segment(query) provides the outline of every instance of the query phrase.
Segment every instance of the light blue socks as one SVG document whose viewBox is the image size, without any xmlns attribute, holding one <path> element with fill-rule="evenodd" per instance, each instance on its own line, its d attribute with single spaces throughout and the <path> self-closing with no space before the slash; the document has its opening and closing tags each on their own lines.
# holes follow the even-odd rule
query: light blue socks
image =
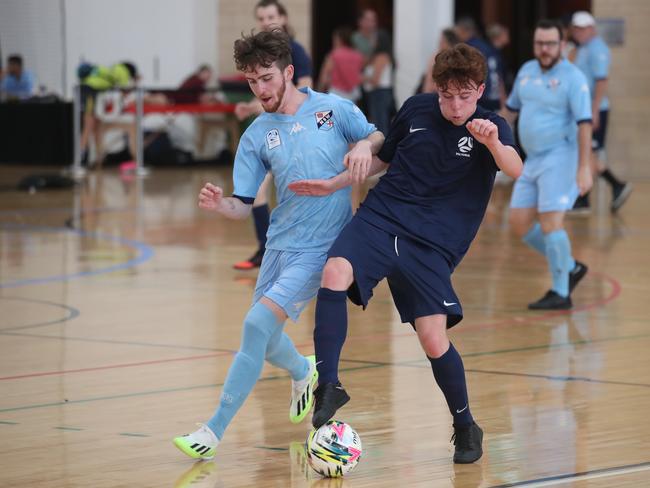
<svg viewBox="0 0 650 488">
<path fill-rule="evenodd" d="M 546 256 L 552 277 L 552 290 L 564 297 L 569 296 L 569 273 L 575 265 L 571 252 L 571 244 L 565 229 L 560 229 L 544 235 L 544 240 L 546 252 Z"/>
<path fill-rule="evenodd" d="M 257 381 L 261 373 L 265 357 L 273 364 L 289 371 L 294 379 L 302 379 L 306 376 L 309 366 L 308 361 L 298 353 L 290 339 L 282 331 L 284 322 L 279 322 L 273 312 L 263 304 L 257 302 L 250 309 L 244 321 L 240 350 L 236 354 L 228 373 L 222 391 L 220 403 L 213 416 L 206 424 L 216 435 L 219 439 L 223 437 L 225 430 L 245 400 Z"/>
<path fill-rule="evenodd" d="M 540 223 L 536 222 L 530 229 L 522 238 L 523 242 L 525 243 L 534 250 L 545 256 L 546 254 L 544 235 L 542 231 Z"/>
</svg>

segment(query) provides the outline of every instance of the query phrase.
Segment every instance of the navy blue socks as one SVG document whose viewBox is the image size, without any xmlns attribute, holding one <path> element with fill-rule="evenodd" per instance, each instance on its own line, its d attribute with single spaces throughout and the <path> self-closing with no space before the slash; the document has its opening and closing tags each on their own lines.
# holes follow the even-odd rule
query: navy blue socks
<svg viewBox="0 0 650 488">
<path fill-rule="evenodd" d="M 264 203 L 264 205 L 253 207 L 252 211 L 256 235 L 257 239 L 259 243 L 259 249 L 263 251 L 265 249 L 266 241 L 266 235 L 268 230 L 270 214 L 268 205 Z"/>
<path fill-rule="evenodd" d="M 445 396 L 450 412 L 453 417 L 453 422 L 454 426 L 459 427 L 469 426 L 474 422 L 469 408 L 464 366 L 460 356 L 451 342 L 449 348 L 443 355 L 438 358 L 428 358 L 431 364 L 435 380 Z"/>
<path fill-rule="evenodd" d="M 331 383 L 337 384 L 339 382 L 338 375 L 338 366 L 340 355 L 347 333 L 347 291 L 336 291 L 325 288 L 320 288 L 317 296 L 314 340 L 317 366 L 320 384 Z"/>
</svg>

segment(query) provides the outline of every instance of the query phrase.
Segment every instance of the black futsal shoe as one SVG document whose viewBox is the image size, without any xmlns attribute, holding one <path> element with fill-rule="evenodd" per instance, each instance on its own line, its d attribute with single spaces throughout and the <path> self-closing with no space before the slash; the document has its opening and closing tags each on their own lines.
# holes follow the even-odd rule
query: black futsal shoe
<svg viewBox="0 0 650 488">
<path fill-rule="evenodd" d="M 315 428 L 319 428 L 334 416 L 337 410 L 347 403 L 351 398 L 340 384 L 326 383 L 318 386 L 314 392 L 315 404 L 312 420 L 312 424 Z"/>
<path fill-rule="evenodd" d="M 454 433 L 451 439 L 455 446 L 455 450 L 453 458 L 453 462 L 457 464 L 469 464 L 479 460 L 483 453 L 482 447 L 483 431 L 474 421 L 470 426 L 458 427 L 454 425 Z"/>
<path fill-rule="evenodd" d="M 567 310 L 572 308 L 572 302 L 569 296 L 563 297 L 558 294 L 553 290 L 549 290 L 540 300 L 528 304 L 528 308 L 532 310 Z"/>
<path fill-rule="evenodd" d="M 610 208 L 613 213 L 617 212 L 623 205 L 626 202 L 632 191 L 632 185 L 629 183 L 622 183 L 617 185 L 612 188 L 613 196 L 611 206 Z"/>
<path fill-rule="evenodd" d="M 574 268 L 570 271 L 569 276 L 569 294 L 571 294 L 574 289 L 577 285 L 584 277 L 588 273 L 588 268 L 585 264 L 580 262 L 576 260 Z"/>
</svg>

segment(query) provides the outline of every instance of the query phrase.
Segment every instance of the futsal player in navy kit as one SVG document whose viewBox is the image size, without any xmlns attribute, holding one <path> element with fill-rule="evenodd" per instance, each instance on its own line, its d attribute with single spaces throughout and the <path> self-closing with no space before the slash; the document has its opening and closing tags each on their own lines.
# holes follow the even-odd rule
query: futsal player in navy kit
<svg viewBox="0 0 650 488">
<path fill-rule="evenodd" d="M 452 286 L 450 276 L 468 250 L 484 216 L 498 169 L 517 179 L 522 170 L 522 162 L 514 146 L 513 135 L 506 121 L 499 116 L 476 105 L 485 88 L 486 63 L 479 51 L 463 43 L 437 54 L 433 75 L 439 94 L 419 94 L 407 100 L 395 118 L 383 147 L 372 165 L 371 172 L 387 166 L 388 170 L 365 200 L 353 219 L 343 230 L 329 251 L 318 294 L 314 337 L 319 380 L 312 423 L 317 428 L 331 418 L 349 399 L 338 378 L 338 361 L 347 331 L 346 295 L 353 303 L 366 307 L 377 283 L 386 277 L 402 321 L 411 323 L 431 364 L 435 379 L 444 394 L 453 417 L 455 450 L 454 463 L 471 463 L 482 457 L 482 432 L 470 413 L 463 363 L 460 356 L 448 339 L 446 329 L 459 323 L 463 316 L 461 303 Z M 290 188 L 302 195 L 322 195 L 337 188 L 342 179 L 295 182 Z"/>
</svg>

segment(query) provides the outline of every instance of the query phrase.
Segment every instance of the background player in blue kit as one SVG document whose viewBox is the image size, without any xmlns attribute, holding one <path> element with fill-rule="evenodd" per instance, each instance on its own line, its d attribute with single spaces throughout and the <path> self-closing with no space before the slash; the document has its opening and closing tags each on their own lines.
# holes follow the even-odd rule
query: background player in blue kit
<svg viewBox="0 0 650 488">
<path fill-rule="evenodd" d="M 592 168 L 610 184 L 612 192 L 611 211 L 616 212 L 626 201 L 632 190 L 632 184 L 620 181 L 606 165 L 605 143 L 610 107 L 610 103 L 607 94 L 611 57 L 609 48 L 603 39 L 597 34 L 595 18 L 588 12 L 580 11 L 573 14 L 571 24 L 571 32 L 578 45 L 574 63 L 583 73 L 587 79 L 590 89 L 592 104 L 593 132 L 592 137 Z M 584 194 L 576 202 L 573 209 L 578 211 L 590 208 L 588 194 Z"/>
<path fill-rule="evenodd" d="M 350 399 L 338 380 L 338 362 L 347 331 L 346 295 L 356 304 L 366 306 L 376 285 L 386 277 L 401 320 L 414 326 L 423 349 L 430 361 L 435 379 L 444 394 L 453 417 L 455 446 L 454 463 L 472 463 L 482 456 L 482 432 L 470 413 L 463 363 L 460 356 L 447 337 L 447 329 L 462 321 L 462 307 L 451 283 L 451 274 L 466 253 L 484 216 L 498 169 L 515 178 L 519 176 L 522 166 L 510 127 L 499 115 L 476 106 L 483 92 L 487 69 L 485 60 L 479 51 L 463 43 L 438 53 L 432 74 L 440 95 L 420 94 L 407 100 L 394 120 L 384 145 L 372 165 L 389 167 L 329 251 L 318 296 L 314 336 L 319 381 L 312 424 L 317 427 L 325 423 Z M 330 181 L 292 183 L 291 188 L 301 194 L 320 194 L 336 188 Z"/>
<path fill-rule="evenodd" d="M 278 204 L 271 215 L 267 245 L 256 287 L 252 305 L 244 321 L 241 346 L 233 361 L 224 384 L 219 407 L 212 418 L 193 433 L 175 438 L 174 444 L 190 457 L 208 459 L 213 457 L 228 425 L 259 378 L 264 360 L 289 372 L 293 380 L 290 420 L 299 423 L 311 409 L 317 374 L 313 357 L 307 358 L 299 354 L 282 328 L 288 316 L 295 321 L 306 304 L 316 295 L 327 250 L 351 216 L 350 191 L 336 193 L 324 198 L 314 199 L 297 196 L 286 188 L 290 181 L 308 178 L 328 178 L 344 172 L 346 165 L 354 180 L 362 181 L 384 138 L 352 102 L 335 96 L 318 93 L 306 88 L 298 90 L 292 82 L 293 71 L 289 39 L 282 30 L 261 32 L 235 41 L 235 59 L 238 69 L 244 73 L 253 92 L 265 110 L 243 134 L 236 154 L 233 174 L 234 197 L 223 197 L 223 189 L 207 183 L 199 194 L 199 206 L 234 219 L 247 218 L 258 189 L 268 171 L 274 175 Z M 357 144 L 348 152 L 350 143 Z"/>
<path fill-rule="evenodd" d="M 572 307 L 570 293 L 587 272 L 587 267 L 572 257 L 570 240 L 564 228 L 565 212 L 572 208 L 578 194 L 585 194 L 592 186 L 592 177 L 590 167 L 591 141 L 591 100 L 587 80 L 578 68 L 562 57 L 562 30 L 559 23 L 543 20 L 538 23 L 534 33 L 534 47 L 535 59 L 524 64 L 518 72 L 513 89 L 507 101 L 507 117 L 514 120 L 514 112 L 519 111 L 518 125 L 521 144 L 527 155 L 523 174 L 515 183 L 511 199 L 510 222 L 513 229 L 530 247 L 546 257 L 552 277 L 552 287 L 541 299 L 528 305 L 529 309 L 568 309 Z"/>
</svg>

